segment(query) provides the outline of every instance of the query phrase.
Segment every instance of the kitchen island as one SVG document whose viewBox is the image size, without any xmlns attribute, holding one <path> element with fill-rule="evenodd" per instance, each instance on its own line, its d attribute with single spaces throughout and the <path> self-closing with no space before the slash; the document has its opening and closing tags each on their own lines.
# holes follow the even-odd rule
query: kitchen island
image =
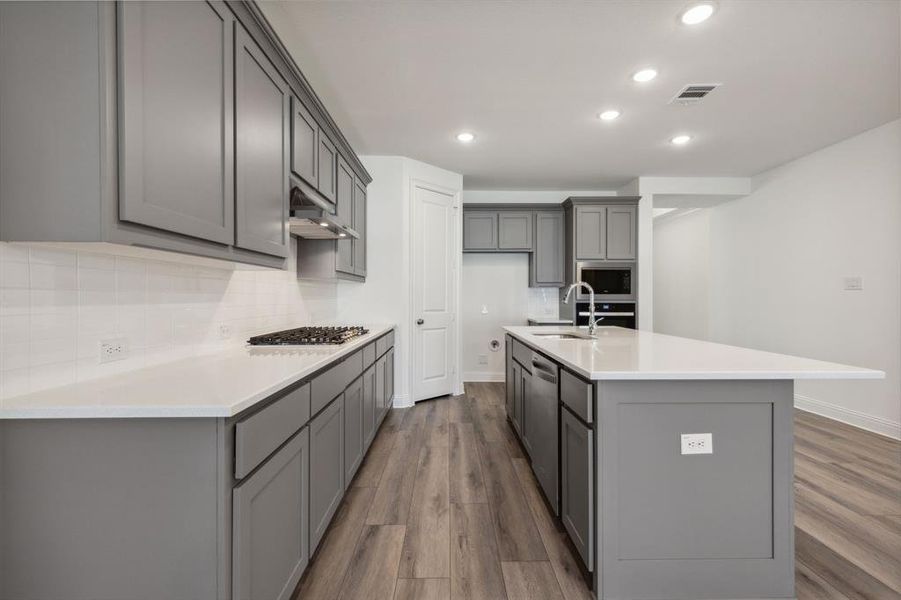
<svg viewBox="0 0 901 600">
<path fill-rule="evenodd" d="M 885 376 L 879 371 L 616 327 L 600 327 L 592 338 L 584 329 L 540 327 L 507 327 L 507 414 L 527 451 L 539 483 L 593 577 L 598 599 L 747 599 L 794 598 L 793 465 L 793 381 L 797 379 L 871 379 Z"/>
<path fill-rule="evenodd" d="M 0 401 L 0 599 L 11 600 L 34 598 L 100 599 L 287 600 L 292 594 L 392 404 L 394 393 L 394 327 L 384 324 L 339 345 L 234 347 L 137 370 Z"/>
</svg>

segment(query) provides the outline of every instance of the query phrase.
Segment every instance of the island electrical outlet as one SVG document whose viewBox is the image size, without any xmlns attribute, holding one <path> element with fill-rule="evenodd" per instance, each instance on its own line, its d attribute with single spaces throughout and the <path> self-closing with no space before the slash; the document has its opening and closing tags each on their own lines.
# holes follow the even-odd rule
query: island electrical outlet
<svg viewBox="0 0 901 600">
<path fill-rule="evenodd" d="M 713 454 L 712 443 L 712 433 L 692 433 L 690 434 L 681 434 L 681 455 L 702 454 Z"/>
</svg>

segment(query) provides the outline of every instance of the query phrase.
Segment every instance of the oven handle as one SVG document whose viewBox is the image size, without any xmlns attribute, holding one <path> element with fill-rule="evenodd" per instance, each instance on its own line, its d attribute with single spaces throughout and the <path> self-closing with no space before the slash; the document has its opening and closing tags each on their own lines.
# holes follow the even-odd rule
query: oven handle
<svg viewBox="0 0 901 600">
<path fill-rule="evenodd" d="M 635 312 L 599 312 L 595 311 L 595 316 L 599 316 L 603 317 L 610 316 L 635 316 Z M 590 312 L 584 311 L 586 312 L 579 312 L 577 316 L 590 316 Z"/>
</svg>

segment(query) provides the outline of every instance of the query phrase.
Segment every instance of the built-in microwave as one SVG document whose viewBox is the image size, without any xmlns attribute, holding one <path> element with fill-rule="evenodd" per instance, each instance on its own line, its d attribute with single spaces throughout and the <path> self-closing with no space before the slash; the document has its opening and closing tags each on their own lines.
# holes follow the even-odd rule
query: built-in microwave
<svg viewBox="0 0 901 600">
<path fill-rule="evenodd" d="M 610 263 L 594 261 L 576 262 L 576 281 L 586 282 L 593 289 L 598 300 L 635 300 L 635 290 L 634 264 L 624 263 Z M 588 293 L 580 287 L 577 298 L 583 300 L 588 300 Z"/>
</svg>

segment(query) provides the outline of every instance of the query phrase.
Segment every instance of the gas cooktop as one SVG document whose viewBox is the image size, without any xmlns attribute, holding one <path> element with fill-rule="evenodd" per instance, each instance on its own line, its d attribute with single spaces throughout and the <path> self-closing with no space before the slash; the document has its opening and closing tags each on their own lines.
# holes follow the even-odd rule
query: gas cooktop
<svg viewBox="0 0 901 600">
<path fill-rule="evenodd" d="M 367 334 L 368 330 L 361 326 L 308 326 L 265 334 L 252 337 L 247 341 L 251 345 L 317 345 L 340 344 L 359 336 Z"/>
</svg>

